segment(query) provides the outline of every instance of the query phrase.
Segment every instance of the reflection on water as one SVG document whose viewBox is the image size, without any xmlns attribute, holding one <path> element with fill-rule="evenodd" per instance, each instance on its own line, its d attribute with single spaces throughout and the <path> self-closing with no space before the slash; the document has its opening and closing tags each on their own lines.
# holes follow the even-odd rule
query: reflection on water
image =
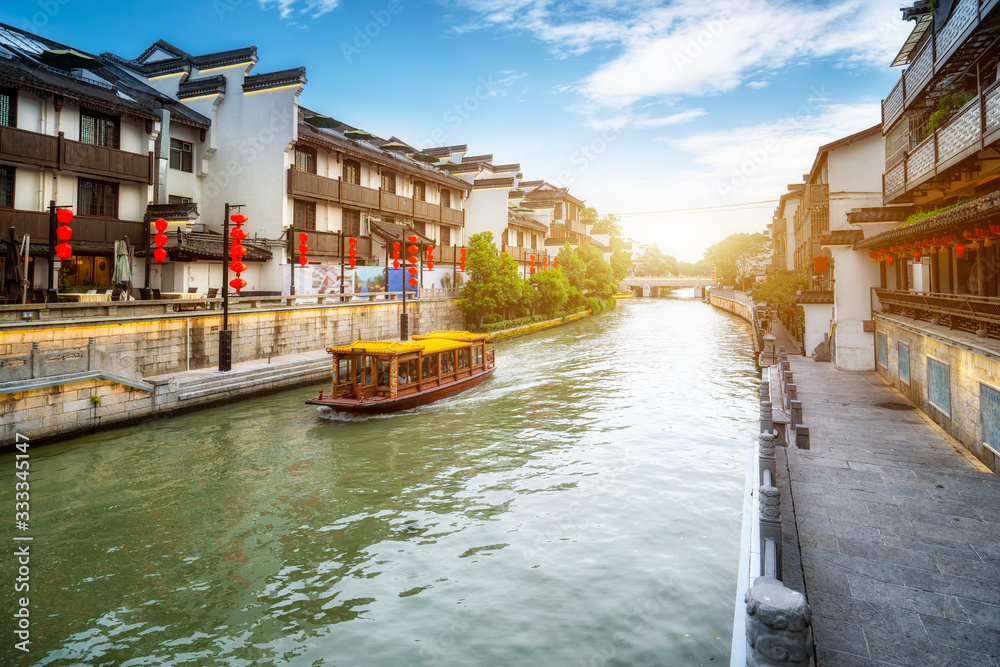
<svg viewBox="0 0 1000 667">
<path fill-rule="evenodd" d="M 498 345 L 498 370 L 488 382 L 460 396 L 402 414 L 351 421 L 322 420 L 303 400 L 316 390 L 298 390 L 32 450 L 32 605 L 35 646 L 27 658 L 11 654 L 22 665 L 504 665 L 509 664 L 606 665 L 719 664 L 728 659 L 742 501 L 743 463 L 753 435 L 754 368 L 747 324 L 692 298 L 624 301 L 615 312 Z M 13 492 L 13 456 L 0 456 L 0 489 Z M 12 587 L 4 586 L 8 609 L 13 607 Z"/>
</svg>

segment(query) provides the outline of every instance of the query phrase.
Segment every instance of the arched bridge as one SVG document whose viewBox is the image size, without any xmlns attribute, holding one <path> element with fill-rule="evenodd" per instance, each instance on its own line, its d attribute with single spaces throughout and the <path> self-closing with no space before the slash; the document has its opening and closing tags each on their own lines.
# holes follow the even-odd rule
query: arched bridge
<svg viewBox="0 0 1000 667">
<path fill-rule="evenodd" d="M 624 286 L 638 296 L 656 296 L 678 288 L 694 288 L 698 291 L 718 284 L 711 277 L 701 276 L 646 276 L 642 277 L 628 277 L 623 282 Z"/>
</svg>

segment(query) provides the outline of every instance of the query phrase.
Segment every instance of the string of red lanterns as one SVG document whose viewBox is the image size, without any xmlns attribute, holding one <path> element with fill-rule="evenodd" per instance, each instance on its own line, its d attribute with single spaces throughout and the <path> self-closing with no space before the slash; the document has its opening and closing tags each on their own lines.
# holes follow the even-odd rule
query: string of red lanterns
<svg viewBox="0 0 1000 667">
<path fill-rule="evenodd" d="M 356 259 L 357 249 L 356 251 L 357 240 L 354 236 L 349 239 L 349 264 L 352 269 L 356 267 Z"/>
<path fill-rule="evenodd" d="M 433 261 L 433 252 L 434 246 L 429 245 L 426 247 L 427 255 L 427 266 L 428 270 L 432 270 L 434 266 Z"/>
<path fill-rule="evenodd" d="M 460 270 L 464 272 L 466 269 L 466 248 L 462 246 L 460 253 Z"/>
<path fill-rule="evenodd" d="M 233 240 L 230 248 L 230 252 L 232 259 L 232 263 L 229 268 L 237 275 L 229 284 L 239 294 L 241 289 L 247 286 L 247 281 L 241 278 L 240 274 L 247 270 L 247 266 L 243 263 L 242 259 L 248 250 L 242 245 L 242 240 L 248 237 L 248 233 L 241 227 L 248 219 L 246 215 L 242 213 L 235 213 L 230 216 L 230 219 L 235 225 L 229 234 Z"/>
<path fill-rule="evenodd" d="M 55 248 L 55 252 L 60 259 L 64 260 L 72 255 L 72 247 L 68 242 L 72 236 L 72 229 L 67 224 L 73 220 L 73 214 L 71 210 L 63 208 L 56 211 L 57 221 L 61 224 L 56 230 L 56 235 L 60 242 Z"/>
<path fill-rule="evenodd" d="M 547 255 L 543 257 L 542 262 L 542 268 L 543 272 L 548 270 L 548 257 Z"/>
<path fill-rule="evenodd" d="M 399 250 L 400 246 L 400 242 L 393 242 L 393 251 L 392 255 L 393 259 L 393 268 L 398 270 L 400 266 L 399 260 L 400 258 Z"/>
<path fill-rule="evenodd" d="M 411 235 L 406 239 L 412 244 L 406 249 L 410 254 L 406 261 L 411 265 L 407 270 L 411 277 L 407 280 L 411 287 L 415 288 L 420 283 L 416 276 L 419 272 L 415 265 L 420 261 L 417 255 L 419 248 L 415 245 L 418 240 L 417 235 Z"/>
<path fill-rule="evenodd" d="M 529 256 L 530 262 L 530 275 L 534 275 L 536 271 L 535 266 L 535 255 L 533 254 Z"/>
<path fill-rule="evenodd" d="M 300 244 L 298 248 L 300 254 L 298 260 L 299 264 L 304 267 L 308 261 L 307 256 L 308 248 L 307 244 L 308 240 L 308 234 L 303 232 L 299 234 Z"/>
<path fill-rule="evenodd" d="M 156 220 L 154 224 L 157 233 L 154 237 L 154 244 L 157 246 L 153 253 L 155 259 L 158 264 L 162 264 L 168 255 L 164 247 L 168 241 L 165 232 L 168 227 L 168 223 L 162 218 Z"/>
</svg>

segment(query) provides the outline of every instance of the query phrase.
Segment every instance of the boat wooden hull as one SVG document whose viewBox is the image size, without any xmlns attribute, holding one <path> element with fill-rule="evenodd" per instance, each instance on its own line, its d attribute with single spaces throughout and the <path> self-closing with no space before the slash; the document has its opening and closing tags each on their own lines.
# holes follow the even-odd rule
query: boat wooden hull
<svg viewBox="0 0 1000 667">
<path fill-rule="evenodd" d="M 481 383 L 495 371 L 495 367 L 447 384 L 426 389 L 422 391 L 400 395 L 395 398 L 383 397 L 367 397 L 359 401 L 352 398 L 332 398 L 328 397 L 308 399 L 305 403 L 329 408 L 336 412 L 359 414 L 385 414 L 414 408 L 456 395 L 474 387 Z"/>
</svg>

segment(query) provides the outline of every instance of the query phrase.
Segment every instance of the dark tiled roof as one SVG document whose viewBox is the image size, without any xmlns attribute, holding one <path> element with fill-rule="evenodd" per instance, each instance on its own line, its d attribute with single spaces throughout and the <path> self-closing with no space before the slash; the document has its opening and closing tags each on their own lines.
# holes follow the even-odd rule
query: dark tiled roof
<svg viewBox="0 0 1000 667">
<path fill-rule="evenodd" d="M 177 96 L 181 99 L 191 97 L 214 94 L 223 94 L 226 90 L 226 78 L 220 74 L 214 76 L 206 77 L 184 81 L 179 84 Z"/>
<path fill-rule="evenodd" d="M 137 73 L 147 76 L 163 75 L 183 71 L 189 71 L 192 67 L 201 70 L 225 66 L 242 62 L 254 62 L 258 60 L 255 46 L 197 56 L 192 55 L 163 40 L 159 40 L 144 51 L 136 60 L 131 60 L 109 53 L 102 54 L 106 58 L 112 59 L 120 65 Z M 162 50 L 174 57 L 150 62 L 145 60 L 157 50 Z"/>
<path fill-rule="evenodd" d="M 496 172 L 509 171 L 520 171 L 520 163 L 510 163 L 512 164 L 494 165 L 490 165 L 495 174 Z"/>
<path fill-rule="evenodd" d="M 257 74 L 245 77 L 243 85 L 244 92 L 246 92 L 290 85 L 297 83 L 303 84 L 307 83 L 305 66 L 273 72 Z"/>
<path fill-rule="evenodd" d="M 481 163 L 479 162 L 491 163 L 493 159 L 493 154 L 484 154 L 486 155 L 466 156 L 462 158 L 462 163 Z"/>
<path fill-rule="evenodd" d="M 447 156 L 455 153 L 467 151 L 467 145 L 462 145 L 446 146 L 430 148 L 426 149 L 422 152 L 428 155 L 435 156 Z"/>
<path fill-rule="evenodd" d="M 481 189 L 499 187 L 513 187 L 515 184 L 513 176 L 508 178 L 500 178 L 478 179 L 475 180 L 473 185 L 474 189 Z"/>
<path fill-rule="evenodd" d="M 834 295 L 833 291 L 801 291 L 796 294 L 795 302 L 799 304 L 834 304 Z"/>
<path fill-rule="evenodd" d="M 188 232 L 178 231 L 176 245 L 166 247 L 168 258 L 174 261 L 186 261 L 191 259 L 222 260 L 228 245 L 221 234 L 210 232 Z M 272 256 L 271 251 L 250 241 L 245 240 L 241 243 L 249 251 L 244 257 L 244 261 L 263 262 L 270 260 Z M 137 247 L 136 256 L 145 256 L 145 250 Z"/>
<path fill-rule="evenodd" d="M 902 222 L 917 209 L 912 206 L 891 206 L 889 207 L 873 207 L 853 209 L 847 214 L 849 223 L 853 224 L 868 223 L 895 222 Z"/>
<path fill-rule="evenodd" d="M 543 224 L 534 220 L 524 215 L 512 212 L 508 212 L 508 225 L 518 226 L 544 232 L 548 232 L 548 228 Z"/>
<path fill-rule="evenodd" d="M 938 234 L 954 229 L 995 218 L 1000 211 L 1000 189 L 984 196 L 909 225 L 892 229 L 863 240 L 855 245 L 854 249 L 858 250 L 889 246 L 934 234 Z"/>
<path fill-rule="evenodd" d="M 821 236 L 819 240 L 820 245 L 824 246 L 841 245 L 847 245 L 852 246 L 863 239 L 864 233 L 860 230 L 834 230 L 825 235 Z"/>
<path fill-rule="evenodd" d="M 411 235 L 416 235 L 421 245 L 435 245 L 437 242 L 432 239 L 412 228 L 404 226 L 394 223 L 369 221 L 369 225 L 372 232 L 377 234 L 388 241 L 396 241 L 405 242 L 407 237 Z"/>
</svg>

